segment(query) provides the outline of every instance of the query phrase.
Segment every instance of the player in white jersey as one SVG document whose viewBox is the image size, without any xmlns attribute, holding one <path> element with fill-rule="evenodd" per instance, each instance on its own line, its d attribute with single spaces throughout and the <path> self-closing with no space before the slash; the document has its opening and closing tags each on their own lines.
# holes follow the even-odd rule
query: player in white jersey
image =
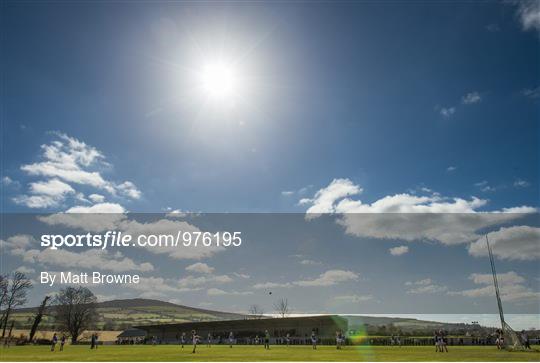
<svg viewBox="0 0 540 363">
<path fill-rule="evenodd" d="M 199 340 L 199 336 L 197 334 L 195 330 L 192 330 L 192 340 L 193 348 L 192 353 L 194 353 L 196 352 L 196 348 Z"/>
<path fill-rule="evenodd" d="M 229 335 L 229 342 L 230 348 L 232 348 L 234 341 L 234 335 L 232 331 L 231 331 Z"/>
<path fill-rule="evenodd" d="M 317 348 L 317 337 L 315 333 L 315 331 L 312 331 L 311 337 L 312 347 L 315 351 Z"/>
</svg>

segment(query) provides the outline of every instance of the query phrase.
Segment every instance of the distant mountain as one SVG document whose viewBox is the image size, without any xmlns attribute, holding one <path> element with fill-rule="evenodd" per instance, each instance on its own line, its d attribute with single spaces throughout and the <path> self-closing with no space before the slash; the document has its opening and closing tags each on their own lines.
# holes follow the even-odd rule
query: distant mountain
<svg viewBox="0 0 540 363">
<path fill-rule="evenodd" d="M 137 298 L 135 299 L 125 299 L 100 302 L 97 309 L 99 315 L 99 319 L 96 324 L 98 328 L 105 330 L 122 330 L 131 326 L 158 323 L 175 323 L 199 321 L 208 321 L 241 319 L 245 318 L 246 315 L 196 308 L 158 300 Z M 12 316 L 15 320 L 16 328 L 25 329 L 31 326 L 37 307 L 25 308 L 15 310 Z M 54 321 L 50 315 L 46 315 L 42 321 L 41 329 L 54 328 Z"/>
<path fill-rule="evenodd" d="M 98 329 L 107 330 L 122 330 L 134 326 L 163 323 L 176 323 L 200 321 L 210 321 L 244 319 L 246 315 L 191 307 L 158 300 L 137 298 L 131 299 L 112 300 L 98 303 L 98 309 L 99 318 L 96 324 Z M 379 317 L 368 316 L 344 315 L 348 320 L 349 330 L 356 330 L 365 331 L 371 335 L 404 334 L 431 334 L 435 330 L 443 329 L 449 332 L 461 332 L 484 329 L 478 325 L 456 323 L 456 324 L 420 320 L 409 318 Z M 19 329 L 29 329 L 38 307 L 17 309 L 12 315 L 15 321 L 15 327 Z M 51 315 L 46 315 L 40 326 L 41 331 L 54 329 L 54 320 Z M 53 311 L 49 308 L 49 314 Z"/>
</svg>

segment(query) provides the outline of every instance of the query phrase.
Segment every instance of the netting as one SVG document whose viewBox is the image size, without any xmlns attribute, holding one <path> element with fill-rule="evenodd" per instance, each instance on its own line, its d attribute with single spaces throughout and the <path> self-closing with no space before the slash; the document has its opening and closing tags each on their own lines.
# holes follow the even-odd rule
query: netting
<svg viewBox="0 0 540 363">
<path fill-rule="evenodd" d="M 505 322 L 503 322 L 502 326 L 503 330 L 505 346 L 506 349 L 511 350 L 525 350 L 525 347 L 521 341 L 521 340 L 518 334 Z"/>
</svg>

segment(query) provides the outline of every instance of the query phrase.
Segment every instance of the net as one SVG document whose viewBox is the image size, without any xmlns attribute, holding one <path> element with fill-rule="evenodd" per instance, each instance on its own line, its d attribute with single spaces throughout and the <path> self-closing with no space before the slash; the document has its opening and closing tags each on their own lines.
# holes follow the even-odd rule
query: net
<svg viewBox="0 0 540 363">
<path fill-rule="evenodd" d="M 502 327 L 505 345 L 506 350 L 525 350 L 525 347 L 522 342 L 518 334 L 504 321 L 503 322 Z"/>
</svg>

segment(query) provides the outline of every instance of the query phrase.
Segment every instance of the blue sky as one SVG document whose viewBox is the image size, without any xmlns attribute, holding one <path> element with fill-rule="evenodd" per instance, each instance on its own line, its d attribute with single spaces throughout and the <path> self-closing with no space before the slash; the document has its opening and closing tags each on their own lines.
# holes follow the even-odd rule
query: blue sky
<svg viewBox="0 0 540 363">
<path fill-rule="evenodd" d="M 349 3 L 219 3 L 2 3 L 2 212 L 116 211 L 147 212 L 191 211 L 196 212 L 428 212 L 531 211 L 538 207 L 539 193 L 540 17 L 537 2 L 515 3 Z M 504 241 L 511 241 L 502 231 L 496 250 L 505 272 L 515 271 L 532 294 L 538 293 L 538 230 L 516 230 L 523 249 L 514 256 Z M 420 257 L 428 260 L 441 251 L 477 262 L 474 250 L 475 235 L 457 247 L 451 240 L 387 252 L 427 236 L 413 236 L 405 242 L 393 235 L 392 242 L 378 247 L 385 257 L 412 258 L 402 269 L 412 272 Z M 206 66 L 227 63 L 234 82 L 234 93 L 215 99 L 216 84 L 201 79 Z M 329 255 L 327 265 L 311 265 L 313 280 L 330 269 L 364 274 L 352 262 L 328 252 L 303 258 L 317 260 Z M 436 290 L 441 276 L 428 272 L 408 282 Z M 154 270 L 154 276 L 171 278 L 173 273 Z M 293 281 L 300 272 L 292 267 L 288 273 Z M 267 272 L 249 284 L 262 283 Z M 313 305 L 311 311 L 333 308 Z M 466 276 L 482 272 L 468 269 Z M 214 264 L 234 264 L 234 259 Z"/>
</svg>

